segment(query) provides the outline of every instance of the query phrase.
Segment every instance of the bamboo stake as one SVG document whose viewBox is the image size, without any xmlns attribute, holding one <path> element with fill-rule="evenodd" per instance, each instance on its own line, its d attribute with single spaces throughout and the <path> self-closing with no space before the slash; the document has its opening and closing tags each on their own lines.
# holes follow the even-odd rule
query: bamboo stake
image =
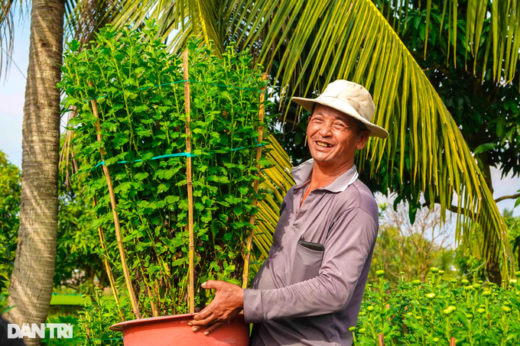
<svg viewBox="0 0 520 346">
<path fill-rule="evenodd" d="M 252 228 L 247 240 L 246 249 L 247 253 L 245 255 L 244 262 L 243 279 L 242 288 L 247 288 L 248 284 L 249 275 L 250 255 L 252 246 L 252 242 L 254 234 L 254 228 Z M 265 93 L 266 89 L 265 87 L 261 89 L 263 91 L 260 95 L 260 100 L 259 119 L 261 124 L 263 124 L 265 110 L 263 102 L 265 101 Z M 264 127 L 259 125 L 258 130 L 258 143 L 260 144 L 263 139 L 263 133 Z M 257 147 L 256 158 L 257 163 L 261 159 L 262 146 L 260 145 Z M 259 181 L 255 179 L 254 187 L 255 193 L 258 193 Z M 256 217 L 256 215 L 252 215 L 250 219 L 250 224 L 254 226 Z M 267 73 L 262 73 L 262 80 L 267 80 Z M 254 207 L 257 207 L 257 199 L 254 197 L 253 202 Z M 257 164 L 257 168 L 260 169 L 259 165 Z"/>
<path fill-rule="evenodd" d="M 102 249 L 104 250 L 106 258 L 105 257 L 104 262 L 106 269 L 107 274 L 111 286 L 121 319 L 122 322 L 125 318 L 120 307 L 120 302 L 118 293 L 112 271 L 110 265 L 108 261 L 109 256 L 106 247 L 104 234 L 102 229 L 100 225 L 98 228 L 98 232 Z M 93 202 L 93 206 L 96 207 L 96 201 L 94 197 Z"/>
<path fill-rule="evenodd" d="M 121 259 L 125 280 L 130 298 L 133 311 L 137 319 L 141 318 L 137 300 L 133 288 L 126 260 L 122 239 L 122 235 L 116 207 L 115 193 L 114 192 L 108 167 L 106 165 L 102 165 L 109 191 L 112 211 L 113 215 L 117 241 Z M 95 99 L 91 100 L 94 115 L 97 119 L 95 124 L 97 135 L 97 140 L 102 141 L 98 111 Z M 103 148 L 100 148 L 101 160 L 104 161 L 105 152 Z"/>
<path fill-rule="evenodd" d="M 381 333 L 378 336 L 379 342 L 379 346 L 385 346 L 384 335 L 385 334 Z"/>
<path fill-rule="evenodd" d="M 451 337 L 450 344 L 450 346 L 456 346 L 456 339 L 455 337 Z"/>
<path fill-rule="evenodd" d="M 187 159 L 187 176 L 188 208 L 188 220 L 189 242 L 189 283 L 188 287 L 189 309 L 189 313 L 194 313 L 194 242 L 193 219 L 193 200 L 192 173 L 191 158 L 188 154 Z M 186 80 L 184 85 L 185 105 L 185 110 L 187 118 L 186 123 L 186 132 L 187 136 L 186 141 L 186 152 L 191 154 L 191 141 L 190 118 L 190 92 L 188 64 L 188 51 L 187 48 L 183 54 L 184 80 Z"/>
</svg>

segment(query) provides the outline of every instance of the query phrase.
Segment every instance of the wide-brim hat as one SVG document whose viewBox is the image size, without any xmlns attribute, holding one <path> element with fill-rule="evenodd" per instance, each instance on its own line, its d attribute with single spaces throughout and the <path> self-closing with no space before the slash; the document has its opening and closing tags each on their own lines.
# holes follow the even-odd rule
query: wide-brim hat
<svg viewBox="0 0 520 346">
<path fill-rule="evenodd" d="M 370 136 L 382 138 L 387 138 L 389 134 L 385 129 L 372 123 L 371 121 L 376 108 L 369 92 L 362 86 L 356 83 L 344 80 L 337 80 L 327 85 L 323 93 L 315 99 L 295 97 L 291 99 L 312 114 L 315 103 L 333 108 L 350 116 L 363 123 L 370 132 Z"/>
</svg>

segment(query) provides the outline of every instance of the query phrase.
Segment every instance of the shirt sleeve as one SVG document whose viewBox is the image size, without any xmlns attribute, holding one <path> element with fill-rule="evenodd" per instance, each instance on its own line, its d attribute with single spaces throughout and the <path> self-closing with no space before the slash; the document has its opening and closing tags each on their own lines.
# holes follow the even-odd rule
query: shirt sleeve
<svg viewBox="0 0 520 346">
<path fill-rule="evenodd" d="M 338 215 L 327 236 L 322 264 L 318 276 L 312 279 L 277 289 L 264 290 L 244 289 L 244 312 L 246 323 L 254 323 L 283 318 L 293 318 L 320 315 L 344 310 L 348 306 L 367 260 L 371 254 L 377 237 L 378 226 L 373 217 L 361 208 L 353 208 L 344 211 Z"/>
</svg>

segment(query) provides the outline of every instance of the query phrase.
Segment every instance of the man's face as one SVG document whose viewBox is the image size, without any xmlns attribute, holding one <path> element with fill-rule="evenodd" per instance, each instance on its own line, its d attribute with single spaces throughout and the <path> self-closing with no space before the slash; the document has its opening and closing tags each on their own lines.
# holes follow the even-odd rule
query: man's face
<svg viewBox="0 0 520 346">
<path fill-rule="evenodd" d="M 309 121 L 307 129 L 307 136 L 311 155 L 315 161 L 323 163 L 330 162 L 336 162 L 340 164 L 354 159 L 356 149 L 360 150 L 363 149 L 368 139 L 369 131 L 359 131 L 355 120 L 351 117 L 333 108 L 317 104 Z"/>
</svg>

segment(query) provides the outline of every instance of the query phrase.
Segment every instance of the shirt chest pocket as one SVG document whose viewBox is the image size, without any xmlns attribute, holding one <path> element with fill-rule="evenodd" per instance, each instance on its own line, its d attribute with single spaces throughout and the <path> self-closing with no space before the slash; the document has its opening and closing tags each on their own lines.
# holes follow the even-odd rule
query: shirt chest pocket
<svg viewBox="0 0 520 346">
<path fill-rule="evenodd" d="M 324 251 L 325 250 L 316 248 L 322 244 L 313 244 L 313 248 L 303 245 L 300 241 L 296 246 L 295 254 L 293 260 L 292 270 L 290 274 L 290 280 L 289 285 L 308 280 L 318 276 L 322 263 Z"/>
</svg>

